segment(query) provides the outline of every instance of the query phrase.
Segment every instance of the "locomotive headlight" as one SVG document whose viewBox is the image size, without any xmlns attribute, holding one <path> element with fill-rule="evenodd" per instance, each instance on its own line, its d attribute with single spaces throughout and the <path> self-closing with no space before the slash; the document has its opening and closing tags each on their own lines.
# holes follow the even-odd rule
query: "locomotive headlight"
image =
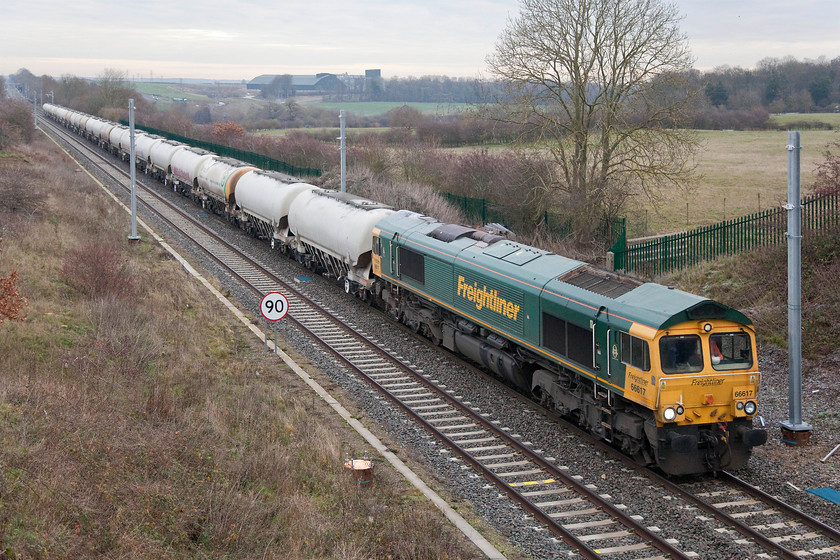
<svg viewBox="0 0 840 560">
<path fill-rule="evenodd" d="M 739 411 L 744 409 L 744 404 L 742 401 L 738 401 L 737 403 L 736 401 L 736 409 L 739 410 Z"/>
<path fill-rule="evenodd" d="M 676 414 L 678 415 L 682 415 L 684 412 L 684 408 L 682 405 L 678 405 L 676 409 Z"/>
<path fill-rule="evenodd" d="M 752 415 L 756 413 L 757 407 L 756 403 L 753 401 L 747 401 L 744 406 L 744 410 L 747 415 Z"/>
<path fill-rule="evenodd" d="M 663 416 L 666 421 L 671 422 L 675 420 L 676 419 L 677 413 L 674 408 L 670 407 L 664 410 Z"/>
</svg>

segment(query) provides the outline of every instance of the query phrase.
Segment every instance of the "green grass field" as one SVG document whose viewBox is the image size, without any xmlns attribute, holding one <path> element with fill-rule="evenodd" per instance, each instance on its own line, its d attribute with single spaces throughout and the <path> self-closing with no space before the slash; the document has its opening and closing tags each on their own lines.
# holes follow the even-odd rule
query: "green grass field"
<svg viewBox="0 0 840 560">
<path fill-rule="evenodd" d="M 160 83 L 132 82 L 130 85 L 136 89 L 140 93 L 146 95 L 156 95 L 171 102 L 173 98 L 186 98 L 190 100 L 201 101 L 205 101 L 209 98 L 205 95 L 197 93 L 184 86 L 178 84 Z"/>
<path fill-rule="evenodd" d="M 834 113 L 798 113 L 776 114 L 771 117 L 771 121 L 780 125 L 787 125 L 791 123 L 810 122 L 821 122 L 829 124 L 836 129 L 840 129 L 840 112 Z"/>
</svg>

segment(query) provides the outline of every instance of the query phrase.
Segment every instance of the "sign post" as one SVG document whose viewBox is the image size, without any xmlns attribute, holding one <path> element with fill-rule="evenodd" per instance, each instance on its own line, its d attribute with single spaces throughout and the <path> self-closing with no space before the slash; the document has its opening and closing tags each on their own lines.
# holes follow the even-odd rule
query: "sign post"
<svg viewBox="0 0 840 560">
<path fill-rule="evenodd" d="M 260 309 L 261 313 L 266 320 L 266 334 L 265 338 L 266 352 L 268 351 L 268 338 L 267 334 L 268 328 L 268 322 L 272 322 L 276 325 L 276 321 L 281 320 L 288 312 L 289 305 L 286 296 L 279 292 L 269 292 L 261 299 Z M 274 344 L 275 352 L 277 347 L 276 340 L 276 327 L 274 329 Z"/>
</svg>

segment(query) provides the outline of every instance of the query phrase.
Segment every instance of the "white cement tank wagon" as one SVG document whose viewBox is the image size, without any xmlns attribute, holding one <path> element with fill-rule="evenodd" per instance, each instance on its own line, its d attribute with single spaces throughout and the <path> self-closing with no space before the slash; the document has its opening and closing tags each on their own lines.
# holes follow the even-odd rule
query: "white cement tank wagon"
<svg viewBox="0 0 840 560">
<path fill-rule="evenodd" d="M 291 239 L 288 216 L 292 202 L 301 193 L 317 189 L 314 185 L 298 182 L 294 179 L 281 173 L 258 170 L 253 170 L 242 175 L 236 186 L 236 204 L 238 208 L 237 217 L 241 228 L 254 234 L 261 238 L 270 239 L 273 248 L 278 244 L 287 248 Z"/>
<path fill-rule="evenodd" d="M 290 230 L 294 235 L 299 260 L 322 270 L 329 276 L 345 279 L 345 292 L 357 292 L 361 288 L 368 288 L 373 284 L 370 276 L 372 261 L 372 232 L 376 223 L 393 212 L 392 207 L 351 194 L 324 190 L 313 190 L 299 194 L 292 203 L 289 215 Z"/>
</svg>

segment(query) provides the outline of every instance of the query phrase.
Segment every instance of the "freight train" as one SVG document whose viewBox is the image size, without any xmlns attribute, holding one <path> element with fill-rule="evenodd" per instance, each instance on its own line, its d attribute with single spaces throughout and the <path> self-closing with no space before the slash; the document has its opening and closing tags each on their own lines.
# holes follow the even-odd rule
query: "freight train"
<svg viewBox="0 0 840 560">
<path fill-rule="evenodd" d="M 744 467 L 754 447 L 766 442 L 767 432 L 752 425 L 758 409 L 759 376 L 754 325 L 744 314 L 720 303 L 665 286 L 619 275 L 475 228 L 453 224 L 344 193 L 327 190 L 181 144 L 139 132 L 135 138 L 137 167 L 290 255 L 309 268 L 339 281 L 344 290 L 386 311 L 391 316 L 434 342 L 479 364 L 550 409 L 559 412 L 642 463 L 655 465 L 669 475 L 685 475 Z M 125 159 L 128 152 L 127 128 L 48 103 L 42 109 L 50 117 Z"/>
</svg>

